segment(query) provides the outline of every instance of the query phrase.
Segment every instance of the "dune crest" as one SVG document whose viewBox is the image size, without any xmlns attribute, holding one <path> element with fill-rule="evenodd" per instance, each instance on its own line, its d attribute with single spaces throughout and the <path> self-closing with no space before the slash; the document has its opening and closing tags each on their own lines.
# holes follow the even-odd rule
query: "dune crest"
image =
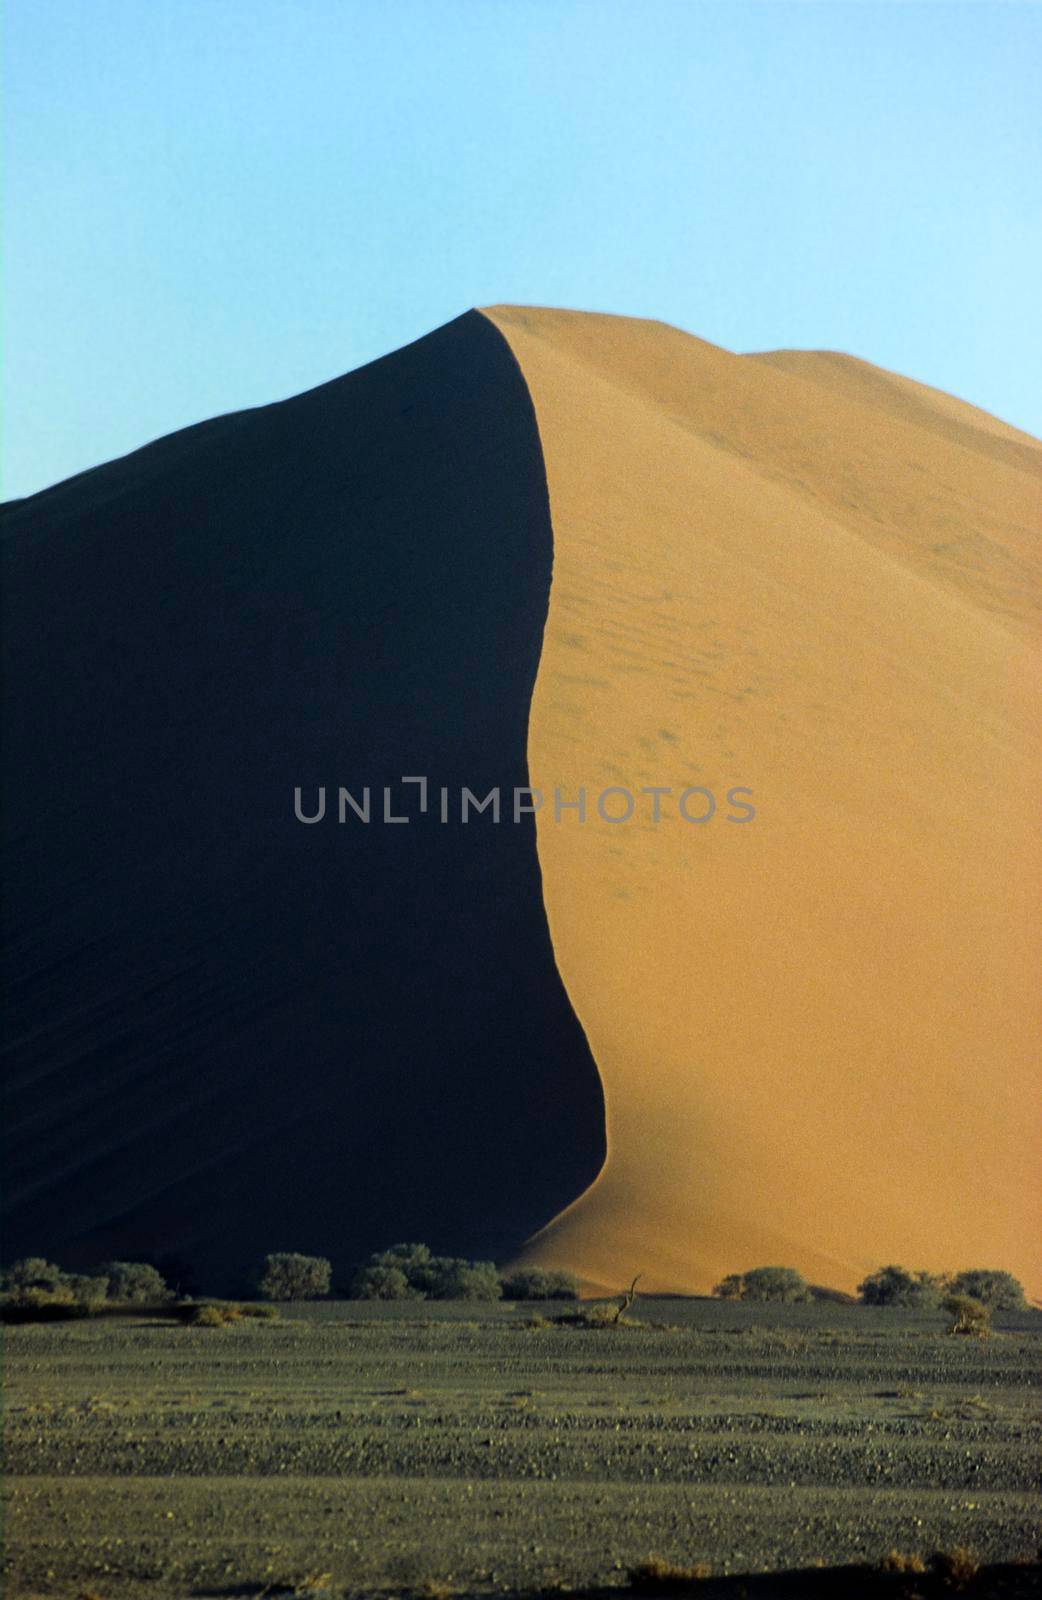
<svg viewBox="0 0 1042 1600">
<path fill-rule="evenodd" d="M 106 1257 L 185 1255 L 208 1284 L 237 1291 L 268 1249 L 314 1249 L 343 1265 L 399 1239 L 426 1238 L 439 1250 L 566 1265 L 595 1285 L 705 1292 L 723 1274 L 775 1262 L 844 1289 L 875 1265 L 1007 1267 L 1042 1295 L 1032 1207 L 1038 1188 L 1039 752 L 1040 446 L 960 401 L 831 352 L 737 356 L 660 322 L 502 306 L 467 314 L 393 355 L 294 399 L 200 424 L 5 508 L 6 1250 L 88 1266 Z M 434 802 L 404 826 L 382 825 L 382 790 L 409 774 L 477 796 L 534 785 L 547 799 L 535 820 L 442 824 Z M 374 792 L 376 821 L 339 823 L 339 786 Z M 604 821 L 595 798 L 609 788 L 639 796 L 630 821 Z M 304 827 L 292 809 L 297 784 L 311 813 L 325 785 L 329 817 Z M 705 823 L 677 814 L 685 788 L 717 806 Z M 732 789 L 751 797 L 755 817 L 733 821 Z M 553 791 L 590 809 L 554 816 Z"/>
<path fill-rule="evenodd" d="M 547 472 L 554 537 L 554 579 L 527 740 L 531 781 L 545 791 L 672 786 L 662 822 L 536 819 L 544 897 L 558 966 L 605 1083 L 608 1157 L 594 1185 L 528 1244 L 524 1260 L 573 1267 L 593 1285 L 615 1287 L 643 1270 L 645 1287 L 704 1292 L 723 1274 L 770 1262 L 795 1265 L 811 1280 L 851 1289 L 865 1271 L 892 1259 L 937 1270 L 984 1262 L 1013 1270 L 1037 1296 L 1042 1280 L 1033 1216 L 1039 1181 L 1037 976 L 1042 952 L 1037 904 L 1040 694 L 1035 643 L 1042 583 L 1038 533 L 1042 450 L 1025 436 L 935 392 L 830 354 L 734 355 L 658 323 L 521 307 L 485 310 L 512 348 L 533 398 Z M 758 813 L 748 825 L 691 825 L 676 816 L 677 789 L 748 785 Z"/>
<path fill-rule="evenodd" d="M 459 788 L 526 785 L 525 737 L 549 589 L 552 549 L 543 468 L 530 400 L 510 353 L 487 320 L 471 312 L 394 355 L 291 400 L 203 423 L 4 509 L 5 957 L 4 1240 L 8 1254 L 45 1254 L 72 1266 L 148 1254 L 186 1259 L 205 1285 L 240 1293 L 268 1250 L 310 1250 L 333 1258 L 341 1282 L 353 1262 L 400 1239 L 421 1238 L 450 1253 L 503 1256 L 595 1175 L 603 1156 L 601 1084 L 554 965 L 541 894 L 533 823 L 460 822 Z M 341 807 L 339 788 L 372 801 L 368 823 Z M 400 779 L 418 773 L 430 781 L 426 813 Z M 384 826 L 384 786 L 409 824 Z M 439 822 L 439 787 L 452 789 L 452 818 Z"/>
</svg>

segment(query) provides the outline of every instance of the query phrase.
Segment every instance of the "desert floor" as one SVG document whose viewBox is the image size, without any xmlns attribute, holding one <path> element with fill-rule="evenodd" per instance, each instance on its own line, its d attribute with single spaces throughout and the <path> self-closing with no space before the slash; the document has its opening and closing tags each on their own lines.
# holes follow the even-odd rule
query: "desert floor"
<svg viewBox="0 0 1042 1600">
<path fill-rule="evenodd" d="M 456 1594 L 625 1587 L 631 1567 L 651 1557 L 729 1574 L 880 1560 L 892 1548 L 917 1553 L 968 1545 L 988 1563 L 1035 1558 L 1042 1533 L 1038 1482 L 1042 1316 L 1006 1317 L 990 1341 L 947 1338 L 942 1318 L 830 1305 L 763 1307 L 648 1299 L 634 1307 L 635 1324 L 605 1331 L 542 1324 L 567 1306 L 332 1303 L 282 1308 L 281 1319 L 207 1331 L 142 1317 L 6 1329 L 6 1594 L 129 1600 L 189 1595 L 397 1593 Z"/>
</svg>

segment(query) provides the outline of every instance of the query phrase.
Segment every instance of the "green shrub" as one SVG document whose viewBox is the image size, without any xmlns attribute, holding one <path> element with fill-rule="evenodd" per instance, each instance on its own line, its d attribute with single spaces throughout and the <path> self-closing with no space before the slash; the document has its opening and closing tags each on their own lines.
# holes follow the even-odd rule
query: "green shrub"
<svg viewBox="0 0 1042 1600">
<path fill-rule="evenodd" d="M 397 1301 L 423 1298 L 421 1291 L 411 1286 L 405 1272 L 397 1266 L 372 1264 L 359 1270 L 352 1282 L 350 1290 L 351 1298 L 367 1300 L 390 1300 Z"/>
<path fill-rule="evenodd" d="M 191 1326 L 216 1328 L 232 1325 L 247 1319 L 273 1320 L 278 1318 L 279 1314 L 276 1308 L 269 1304 L 226 1302 L 209 1302 L 202 1304 L 181 1306 L 177 1312 L 181 1320 Z"/>
<path fill-rule="evenodd" d="M 164 1280 L 155 1267 L 144 1263 L 117 1261 L 106 1264 L 99 1271 L 107 1281 L 107 1299 L 122 1304 L 158 1304 L 172 1297 Z"/>
<path fill-rule="evenodd" d="M 431 1261 L 431 1251 L 427 1245 L 420 1243 L 401 1243 L 370 1256 L 370 1265 L 400 1270 L 408 1276 L 412 1269 L 423 1267 Z"/>
<path fill-rule="evenodd" d="M 990 1333 L 991 1308 L 977 1299 L 965 1295 L 951 1294 L 944 1301 L 944 1308 L 951 1316 L 953 1320 L 948 1330 L 950 1334 L 986 1337 Z"/>
<path fill-rule="evenodd" d="M 190 1326 L 205 1328 L 224 1328 L 234 1319 L 227 1316 L 227 1308 L 214 1304 L 205 1304 L 194 1308 L 190 1321 Z"/>
<path fill-rule="evenodd" d="M 574 1300 L 578 1298 L 578 1284 L 574 1275 L 566 1271 L 531 1268 L 518 1270 L 502 1279 L 502 1292 L 505 1299 L 512 1300 L 546 1300 L 561 1299 Z"/>
<path fill-rule="evenodd" d="M 439 1258 L 435 1257 L 422 1270 L 426 1286 L 425 1291 L 429 1298 L 491 1302 L 502 1298 L 502 1288 L 494 1263 L 487 1261 L 471 1261 L 461 1258 Z"/>
<path fill-rule="evenodd" d="M 413 1242 L 397 1244 L 387 1249 L 371 1254 L 368 1263 L 356 1272 L 349 1291 L 352 1298 L 400 1300 L 425 1298 L 435 1276 L 430 1249 L 427 1245 Z"/>
<path fill-rule="evenodd" d="M 23 1323 L 52 1321 L 87 1316 L 87 1308 L 77 1304 L 67 1286 L 61 1285 L 52 1290 L 30 1287 L 19 1291 L 17 1295 L 5 1295 L 0 1306 L 0 1319 L 5 1323 Z"/>
<path fill-rule="evenodd" d="M 31 1290 L 54 1290 L 64 1283 L 65 1275 L 59 1266 L 42 1258 L 22 1258 L 12 1263 L 3 1273 L 2 1282 L 3 1291 L 13 1304 L 24 1292 Z"/>
<path fill-rule="evenodd" d="M 258 1285 L 260 1293 L 268 1300 L 284 1301 L 317 1299 L 329 1295 L 331 1279 L 331 1265 L 328 1259 L 291 1252 L 280 1252 L 267 1255 Z"/>
<path fill-rule="evenodd" d="M 108 1277 L 64 1273 L 60 1267 L 41 1258 L 26 1258 L 14 1263 L 3 1275 L 4 1286 L 3 1299 L 5 1310 L 20 1308 L 33 1315 L 27 1318 L 9 1317 L 5 1320 L 40 1320 L 87 1311 L 105 1300 L 108 1292 Z"/>
<path fill-rule="evenodd" d="M 82 1274 L 68 1274 L 64 1282 L 76 1304 L 86 1308 L 96 1307 L 107 1299 L 109 1283 L 107 1277 Z"/>
<path fill-rule="evenodd" d="M 881 1268 L 864 1279 L 858 1286 L 858 1296 L 864 1305 L 906 1307 L 924 1309 L 935 1309 L 940 1305 L 945 1286 L 944 1280 L 923 1271 L 913 1273 L 898 1265 L 890 1265 Z"/>
<path fill-rule="evenodd" d="M 582 1306 L 574 1312 L 562 1314 L 556 1320 L 559 1325 L 576 1326 L 595 1329 L 636 1325 L 634 1320 L 626 1317 L 618 1303 L 614 1302 L 593 1302 Z"/>
<path fill-rule="evenodd" d="M 50 1288 L 29 1287 L 21 1291 L 18 1303 L 36 1309 L 52 1306 L 72 1307 L 75 1303 L 72 1292 L 67 1284 L 62 1283 Z"/>
<path fill-rule="evenodd" d="M 801 1302 L 810 1299 L 810 1291 L 803 1277 L 793 1268 L 768 1266 L 752 1269 L 742 1274 L 731 1274 L 715 1286 L 713 1293 L 720 1298 L 757 1302 Z"/>
<path fill-rule="evenodd" d="M 413 1243 L 396 1245 L 372 1255 L 368 1264 L 360 1269 L 351 1284 L 352 1298 L 381 1299 L 402 1299 L 419 1298 L 491 1301 L 501 1298 L 502 1288 L 494 1263 L 477 1262 L 459 1258 L 433 1256 L 426 1245 Z"/>
<path fill-rule="evenodd" d="M 968 1296 L 988 1306 L 993 1310 L 1011 1310 L 1026 1309 L 1027 1304 L 1024 1289 L 1020 1282 L 1009 1272 L 991 1269 L 970 1269 L 959 1272 L 949 1283 L 952 1294 Z"/>
</svg>

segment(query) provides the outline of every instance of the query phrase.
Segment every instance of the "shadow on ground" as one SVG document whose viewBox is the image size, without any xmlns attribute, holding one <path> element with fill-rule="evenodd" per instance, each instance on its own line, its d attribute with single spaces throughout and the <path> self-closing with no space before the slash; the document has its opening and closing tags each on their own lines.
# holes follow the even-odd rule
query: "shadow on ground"
<svg viewBox="0 0 1042 1600">
<path fill-rule="evenodd" d="M 1042 1563 L 998 1563 L 966 1573 L 952 1572 L 949 1557 L 935 1558 L 934 1570 L 919 1572 L 890 1571 L 864 1565 L 796 1569 L 791 1571 L 713 1576 L 635 1572 L 627 1585 L 578 1589 L 566 1586 L 511 1592 L 507 1600 L 619 1600 L 623 1596 L 654 1595 L 664 1600 L 674 1596 L 698 1595 L 699 1600 L 949 1600 L 956 1595 L 968 1600 L 1025 1600 L 1042 1595 Z M 241 1583 L 221 1588 L 202 1588 L 192 1591 L 201 1600 L 231 1600 L 236 1597 L 270 1600 L 292 1596 L 314 1600 L 330 1600 L 342 1593 L 345 1600 L 369 1600 L 372 1591 L 344 1591 L 316 1586 L 281 1587 L 262 1583 Z M 404 1600 L 478 1600 L 479 1592 L 436 1585 L 399 1591 Z M 385 1600 L 391 1591 L 379 1591 Z"/>
</svg>

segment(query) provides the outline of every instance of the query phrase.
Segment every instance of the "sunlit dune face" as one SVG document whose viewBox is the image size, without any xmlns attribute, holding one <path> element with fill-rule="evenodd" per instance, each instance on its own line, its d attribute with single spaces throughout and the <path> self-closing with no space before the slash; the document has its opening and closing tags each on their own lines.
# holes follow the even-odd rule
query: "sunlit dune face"
<svg viewBox="0 0 1042 1600">
<path fill-rule="evenodd" d="M 609 1157 L 595 1185 L 530 1244 L 530 1259 L 573 1267 L 594 1284 L 615 1285 L 643 1271 L 645 1287 L 706 1292 L 722 1274 L 774 1262 L 844 1289 L 887 1260 L 936 1269 L 982 1264 L 1008 1268 L 1042 1293 L 1033 1216 L 1039 1181 L 1038 1083 L 1039 687 L 1033 640 L 1041 589 L 1037 548 L 1042 448 L 949 398 L 834 357 L 739 358 L 656 323 L 500 307 L 487 313 L 511 345 L 533 396 L 545 457 L 554 534 L 554 584 L 528 733 L 531 782 L 545 793 L 669 787 L 657 825 L 645 796 L 625 824 L 544 806 L 536 821 L 544 895 L 558 966 L 606 1087 Z M 718 809 L 706 824 L 678 816 L 678 792 L 708 788 Z M 755 818 L 729 823 L 725 795 L 736 785 L 751 790 Z"/>
</svg>

